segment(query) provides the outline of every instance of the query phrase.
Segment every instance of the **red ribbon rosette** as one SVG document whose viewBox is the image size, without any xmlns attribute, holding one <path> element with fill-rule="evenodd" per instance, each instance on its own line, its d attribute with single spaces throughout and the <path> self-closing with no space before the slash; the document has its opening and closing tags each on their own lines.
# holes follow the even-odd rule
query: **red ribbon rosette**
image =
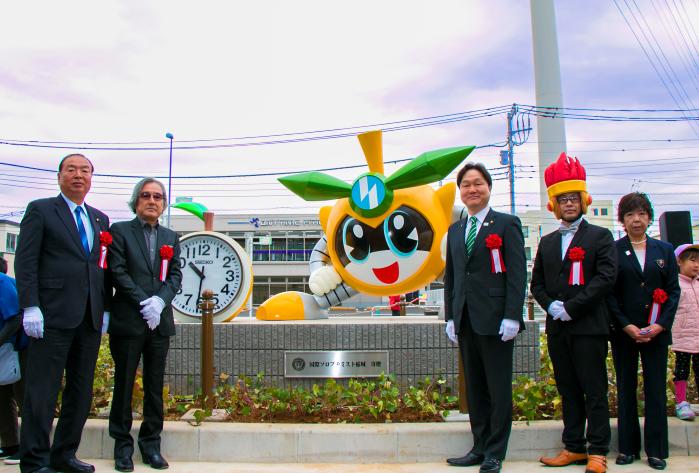
<svg viewBox="0 0 699 473">
<path fill-rule="evenodd" d="M 657 288 L 653 291 L 652 296 L 653 304 L 650 311 L 648 319 L 648 326 L 656 323 L 658 317 L 661 311 L 662 305 L 664 303 L 668 300 L 667 292 L 660 288 Z"/>
<path fill-rule="evenodd" d="M 98 264 L 99 268 L 106 269 L 108 265 L 107 260 L 108 246 L 112 244 L 113 239 L 110 233 L 106 231 L 100 231 L 99 235 L 100 247 L 100 254 Z"/>
<path fill-rule="evenodd" d="M 569 250 L 568 254 L 568 258 L 572 263 L 571 269 L 569 277 L 569 285 L 584 285 L 584 276 L 583 272 L 582 263 L 584 259 L 585 253 L 584 249 L 580 247 L 574 247 Z"/>
<path fill-rule="evenodd" d="M 502 239 L 499 235 L 495 234 L 490 234 L 485 238 L 486 247 L 490 250 L 491 264 L 491 273 L 501 273 L 506 271 L 504 262 L 500 248 L 501 248 L 503 243 Z"/>
<path fill-rule="evenodd" d="M 159 252 L 161 258 L 160 275 L 160 281 L 164 282 L 166 278 L 168 272 L 169 264 L 174 255 L 174 250 L 172 246 L 168 245 L 162 245 Z"/>
</svg>

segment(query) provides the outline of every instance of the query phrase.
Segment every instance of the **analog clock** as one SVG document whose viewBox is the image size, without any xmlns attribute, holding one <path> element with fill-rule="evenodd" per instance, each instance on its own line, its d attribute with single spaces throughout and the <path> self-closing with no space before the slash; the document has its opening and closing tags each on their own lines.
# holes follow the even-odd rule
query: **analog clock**
<svg viewBox="0 0 699 473">
<path fill-rule="evenodd" d="M 247 254 L 239 244 L 229 237 L 217 232 L 203 231 L 185 235 L 181 239 L 180 263 L 183 275 L 181 287 L 171 304 L 175 310 L 175 318 L 180 322 L 194 322 L 202 316 L 198 305 L 203 289 L 210 289 L 214 294 L 215 307 L 213 317 L 214 322 L 221 322 L 233 319 L 244 307 L 252 289 L 252 264 Z"/>
</svg>

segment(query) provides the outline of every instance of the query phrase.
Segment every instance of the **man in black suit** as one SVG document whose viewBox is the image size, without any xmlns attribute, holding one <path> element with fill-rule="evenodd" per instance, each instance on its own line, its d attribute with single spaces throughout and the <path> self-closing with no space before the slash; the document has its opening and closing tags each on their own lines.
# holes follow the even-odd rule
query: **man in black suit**
<svg viewBox="0 0 699 473">
<path fill-rule="evenodd" d="M 550 201 L 548 207 L 561 222 L 560 229 L 543 237 L 539 244 L 532 273 L 531 292 L 542 308 L 547 311 L 546 328 L 549 354 L 552 360 L 557 387 L 562 399 L 564 429 L 562 437 L 565 448 L 557 457 L 543 457 L 539 460 L 547 466 L 564 466 L 572 463 L 585 464 L 589 473 L 602 473 L 606 471 L 606 456 L 609 449 L 610 433 L 607 389 L 608 385 L 606 363 L 610 316 L 604 299 L 613 289 L 616 276 L 617 261 L 613 238 L 609 230 L 588 223 L 582 218 L 592 200 L 586 190 L 586 172 L 576 158 L 570 158 L 563 152 L 558 160 L 546 169 L 545 176 Z M 588 430 L 585 436 L 585 422 Z"/>
<path fill-rule="evenodd" d="M 91 407 L 93 378 L 102 330 L 108 325 L 108 307 L 111 296 L 111 286 L 103 268 L 98 264 L 100 253 L 100 233 L 109 230 L 108 216 L 83 202 L 90 188 L 94 165 L 81 154 L 70 154 L 59 163 L 58 182 L 61 192 L 57 197 L 35 200 L 28 205 L 21 224 L 15 263 L 15 271 L 20 304 L 24 312 L 24 330 L 31 338 L 26 360 L 25 392 L 20 439 L 20 468 L 23 473 L 35 472 L 48 473 L 58 470 L 65 472 L 92 472 L 94 467 L 77 459 L 75 455 L 80 442 L 82 430 Z M 62 396 L 61 411 L 51 447 L 48 441 L 64 369 L 65 373 L 65 386 Z"/>
<path fill-rule="evenodd" d="M 460 348 L 465 372 L 470 421 L 474 440 L 473 449 L 463 457 L 447 459 L 448 463 L 455 466 L 481 465 L 480 472 L 499 472 L 506 453 L 512 422 L 512 367 L 514 339 L 523 328 L 523 309 L 526 287 L 526 261 L 523 236 L 519 219 L 515 216 L 494 211 L 489 206 L 492 178 L 483 164 L 468 163 L 456 174 L 461 198 L 468 211 L 468 217 L 453 224 L 448 231 L 445 277 L 445 317 L 447 321 L 447 334 Z"/>
<path fill-rule="evenodd" d="M 157 470 L 168 468 L 168 463 L 160 453 L 161 434 L 163 427 L 163 387 L 165 366 L 170 338 L 175 332 L 171 303 L 180 287 L 182 277 L 179 258 L 180 252 L 179 239 L 175 232 L 157 223 L 167 205 L 167 196 L 163 184 L 152 178 L 144 178 L 136 185 L 129 205 L 136 216 L 133 220 L 112 224 L 111 231 L 113 239 L 109 261 L 115 292 L 112 307 L 112 318 L 109 329 L 111 353 L 115 363 L 115 383 L 109 422 L 109 434 L 115 439 L 114 456 L 117 471 L 134 471 L 132 457 L 134 445 L 130 432 L 132 424 L 132 392 L 139 361 L 143 356 L 143 383 L 144 397 L 143 418 L 138 437 L 139 448 L 144 462 Z"/>
</svg>

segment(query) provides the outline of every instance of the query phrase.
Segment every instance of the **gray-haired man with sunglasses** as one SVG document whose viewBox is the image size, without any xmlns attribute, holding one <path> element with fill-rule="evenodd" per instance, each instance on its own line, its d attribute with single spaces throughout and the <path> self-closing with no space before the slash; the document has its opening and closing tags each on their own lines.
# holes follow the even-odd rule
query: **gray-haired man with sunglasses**
<svg viewBox="0 0 699 473">
<path fill-rule="evenodd" d="M 168 463 L 160 453 L 160 442 L 163 425 L 163 403 L 162 399 L 164 372 L 170 337 L 175 334 L 171 303 L 180 286 L 182 277 L 179 263 L 180 245 L 176 233 L 157 223 L 167 205 L 167 196 L 163 184 L 152 178 L 144 178 L 135 187 L 129 205 L 136 216 L 132 221 L 114 223 L 110 229 L 113 239 L 109 253 L 109 265 L 115 290 L 109 328 L 111 354 L 115 363 L 115 384 L 109 422 L 110 436 L 115 439 L 114 456 L 117 471 L 133 471 L 132 455 L 134 450 L 134 443 L 130 433 L 132 422 L 132 391 L 139 361 L 143 356 L 143 379 L 144 399 L 143 420 L 137 439 L 144 463 L 158 469 L 168 468 Z"/>
</svg>

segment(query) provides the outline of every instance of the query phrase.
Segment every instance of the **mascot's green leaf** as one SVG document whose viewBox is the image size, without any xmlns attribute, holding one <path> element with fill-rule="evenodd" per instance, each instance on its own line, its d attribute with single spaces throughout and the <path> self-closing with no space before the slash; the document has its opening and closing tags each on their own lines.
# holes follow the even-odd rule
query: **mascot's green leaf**
<svg viewBox="0 0 699 473">
<path fill-rule="evenodd" d="M 203 221 L 204 221 L 204 212 L 208 211 L 207 207 L 202 204 L 197 203 L 193 202 L 182 202 L 172 205 L 171 207 L 183 210 L 191 213 Z"/>
<path fill-rule="evenodd" d="M 442 179 L 449 175 L 475 148 L 473 145 L 466 147 L 458 147 L 429 151 L 422 154 L 399 169 L 386 179 L 386 186 L 392 189 L 400 189 L 433 183 Z"/>
<path fill-rule="evenodd" d="M 283 177 L 278 179 L 283 185 L 302 198 L 307 201 L 315 201 L 330 200 L 348 197 L 351 192 L 351 186 L 342 180 L 320 172 L 312 171 Z"/>
</svg>

